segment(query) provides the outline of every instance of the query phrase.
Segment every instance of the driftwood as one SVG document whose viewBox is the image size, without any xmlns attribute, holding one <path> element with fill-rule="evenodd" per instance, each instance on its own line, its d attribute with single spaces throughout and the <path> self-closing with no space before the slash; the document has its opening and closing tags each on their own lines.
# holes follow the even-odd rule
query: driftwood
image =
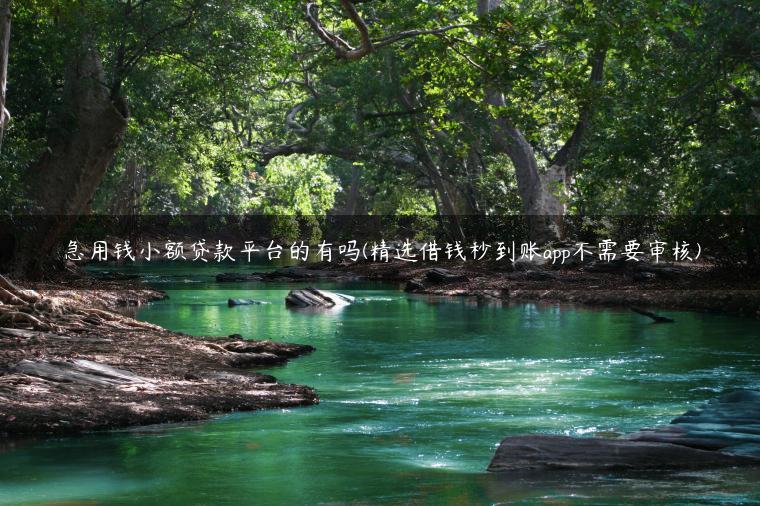
<svg viewBox="0 0 760 506">
<path fill-rule="evenodd" d="M 131 384 L 151 384 L 151 380 L 134 374 L 130 372 L 95 362 L 81 359 L 72 359 L 68 360 L 23 360 L 14 366 L 11 371 L 37 377 L 56 382 L 107 386 Z"/>
<path fill-rule="evenodd" d="M 656 323 L 673 323 L 676 321 L 670 318 L 661 316 L 649 311 L 644 310 L 634 307 L 629 308 L 634 312 L 639 314 L 650 318 Z"/>
</svg>

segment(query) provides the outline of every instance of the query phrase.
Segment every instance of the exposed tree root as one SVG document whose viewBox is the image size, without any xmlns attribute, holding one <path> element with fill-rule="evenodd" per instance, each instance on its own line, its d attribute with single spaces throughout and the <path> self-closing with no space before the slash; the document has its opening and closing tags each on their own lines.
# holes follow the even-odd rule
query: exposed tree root
<svg viewBox="0 0 760 506">
<path fill-rule="evenodd" d="M 52 297 L 44 297 L 35 291 L 21 289 L 4 276 L 0 275 L 0 325 L 12 328 L 38 330 L 56 332 L 82 332 L 91 329 L 93 325 L 107 327 L 113 329 L 125 330 L 137 328 L 142 329 L 158 329 L 154 325 L 137 321 L 125 316 L 98 309 L 81 307 L 73 304 L 69 301 L 62 301 Z"/>
</svg>

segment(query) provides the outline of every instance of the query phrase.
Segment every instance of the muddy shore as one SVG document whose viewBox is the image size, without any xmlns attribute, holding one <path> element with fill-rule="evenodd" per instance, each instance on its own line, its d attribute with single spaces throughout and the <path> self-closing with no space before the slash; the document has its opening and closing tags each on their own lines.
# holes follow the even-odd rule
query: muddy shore
<svg viewBox="0 0 760 506">
<path fill-rule="evenodd" d="M 6 294 L 2 308 L 12 307 L 33 317 L 43 325 L 32 324 L 29 318 L 5 318 L 0 326 L 0 435 L 7 436 L 66 434 L 131 426 L 207 419 L 217 413 L 312 405 L 318 402 L 318 395 L 310 387 L 277 383 L 273 376 L 254 371 L 283 363 L 314 350 L 311 346 L 249 340 L 239 336 L 220 338 L 198 338 L 168 331 L 159 327 L 134 320 L 117 312 L 164 296 L 135 283 L 106 283 L 85 279 L 64 285 L 57 283 L 37 284 L 34 291 L 18 289 L 15 305 L 9 304 L 10 296 Z"/>
</svg>

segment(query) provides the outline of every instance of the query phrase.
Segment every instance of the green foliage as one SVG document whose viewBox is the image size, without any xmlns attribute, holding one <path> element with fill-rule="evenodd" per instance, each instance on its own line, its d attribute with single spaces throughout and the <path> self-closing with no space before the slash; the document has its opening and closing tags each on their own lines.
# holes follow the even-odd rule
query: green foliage
<svg viewBox="0 0 760 506">
<path fill-rule="evenodd" d="M 128 164 L 138 165 L 141 213 L 269 214 L 300 217 L 339 212 L 345 207 L 354 167 L 360 167 L 359 210 L 372 214 L 433 215 L 443 210 L 441 184 L 450 190 L 455 208 L 466 213 L 507 214 L 521 211 L 514 167 L 492 144 L 485 113 L 500 116 L 523 131 L 543 169 L 573 132 L 582 110 L 593 111 L 571 186 L 570 211 L 586 213 L 757 213 L 760 200 L 759 144 L 758 10 L 752 3 L 721 0 L 690 2 L 655 0 L 504 1 L 502 7 L 480 21 L 470 0 L 357 2 L 374 40 L 409 30 L 430 30 L 446 25 L 467 25 L 441 33 L 410 37 L 357 61 L 339 61 L 306 24 L 301 1 L 107 0 L 30 0 L 15 3 L 7 105 L 13 116 L 0 153 L 0 200 L 4 212 L 17 212 L 24 207 L 24 178 L 32 162 L 43 155 L 51 119 L 60 103 L 66 69 L 74 53 L 87 44 L 100 50 L 112 94 L 129 98 L 131 117 L 126 137 L 93 203 L 96 212 L 115 212 L 117 200 L 131 191 Z M 360 43 L 357 30 L 336 2 L 323 0 L 320 21 L 355 47 Z M 608 49 L 603 84 L 592 84 L 588 79 L 592 54 L 603 48 Z M 507 96 L 505 107 L 485 107 L 483 94 L 491 86 Z M 266 157 L 278 147 L 297 147 L 287 156 Z M 294 230 L 286 218 L 282 230 Z"/>
</svg>

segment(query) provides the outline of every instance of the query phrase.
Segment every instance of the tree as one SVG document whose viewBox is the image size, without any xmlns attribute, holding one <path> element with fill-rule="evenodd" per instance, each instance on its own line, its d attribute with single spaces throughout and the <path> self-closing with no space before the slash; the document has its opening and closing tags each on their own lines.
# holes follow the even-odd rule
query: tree
<svg viewBox="0 0 760 506">
<path fill-rule="evenodd" d="M 562 187 L 571 181 L 571 168 L 575 163 L 582 143 L 589 127 L 593 108 L 590 100 L 579 106 L 577 125 L 562 146 L 549 160 L 548 168 L 542 171 L 533 148 L 523 132 L 509 116 L 507 99 L 486 67 L 467 60 L 481 68 L 483 101 L 482 113 L 487 119 L 491 137 L 490 142 L 499 151 L 509 156 L 515 169 L 520 195 L 532 238 L 540 243 L 559 238 L 562 233 L 562 217 L 565 211 L 565 204 L 562 199 Z M 427 36 L 440 36 L 452 30 L 467 28 L 472 25 L 457 23 L 434 29 L 412 29 L 373 39 L 368 25 L 354 1 L 340 0 L 340 6 L 359 34 L 359 47 L 354 47 L 342 36 L 329 31 L 319 20 L 315 2 L 306 3 L 306 18 L 316 35 L 333 50 L 338 58 L 351 61 L 358 60 L 375 52 L 380 48 L 414 37 Z M 417 133 L 413 138 L 421 155 L 420 160 L 436 188 L 445 214 L 456 216 L 458 210 L 451 196 L 453 192 L 446 184 L 447 175 L 435 161 Z M 607 49 L 603 42 L 588 42 L 589 82 L 597 87 L 603 79 Z M 502 0 L 478 0 L 477 11 L 481 30 L 497 23 L 509 22 L 501 8 Z M 420 106 L 410 93 L 403 93 L 402 98 L 408 112 Z M 477 157 L 477 147 L 472 146 L 471 158 Z M 434 128 L 437 137 L 445 135 L 441 129 Z M 375 16 L 377 11 L 367 7 Z M 372 3 L 363 1 L 362 7 Z M 497 20 L 491 19 L 498 12 Z"/>
</svg>

